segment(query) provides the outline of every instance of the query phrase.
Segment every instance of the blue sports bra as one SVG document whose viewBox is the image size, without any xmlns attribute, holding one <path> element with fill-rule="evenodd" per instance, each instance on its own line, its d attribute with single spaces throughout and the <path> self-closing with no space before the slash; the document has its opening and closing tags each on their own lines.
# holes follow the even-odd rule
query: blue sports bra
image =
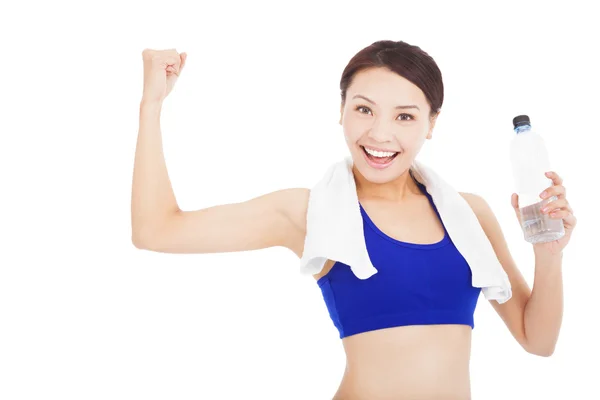
<svg viewBox="0 0 600 400">
<path fill-rule="evenodd" d="M 433 244 L 419 244 L 400 241 L 390 237 L 380 230 L 369 217 L 360 203 L 366 246 L 373 265 L 379 272 L 364 280 L 357 278 L 346 264 L 335 262 L 330 271 L 316 282 L 320 288 L 331 318 L 341 338 L 369 331 L 397 326 L 439 324 L 458 324 L 469 325 L 474 328 L 474 312 L 481 289 L 472 286 L 470 267 L 454 245 L 444 226 L 445 235 L 442 240 Z M 441 221 L 440 215 L 430 195 L 422 184 L 416 181 L 430 202 Z"/>
</svg>

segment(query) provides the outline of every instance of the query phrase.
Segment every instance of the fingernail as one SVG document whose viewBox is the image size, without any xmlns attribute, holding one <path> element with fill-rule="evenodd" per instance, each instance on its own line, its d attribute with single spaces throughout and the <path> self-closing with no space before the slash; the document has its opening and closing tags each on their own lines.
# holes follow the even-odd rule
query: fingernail
<svg viewBox="0 0 600 400">
<path fill-rule="evenodd" d="M 547 191 L 543 191 L 540 195 L 541 198 L 545 198 L 547 195 Z"/>
</svg>

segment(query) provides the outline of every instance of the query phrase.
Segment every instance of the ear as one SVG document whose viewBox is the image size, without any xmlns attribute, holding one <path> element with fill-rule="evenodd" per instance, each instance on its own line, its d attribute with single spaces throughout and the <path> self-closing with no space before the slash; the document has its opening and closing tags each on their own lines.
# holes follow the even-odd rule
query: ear
<svg viewBox="0 0 600 400">
<path fill-rule="evenodd" d="M 428 133 L 426 137 L 426 139 L 429 139 L 429 141 L 432 137 L 432 132 L 434 128 L 436 122 L 440 112 L 439 110 L 430 120 L 430 125 Z"/>
<path fill-rule="evenodd" d="M 342 125 L 343 113 L 344 108 L 344 104 L 342 102 L 340 109 L 340 115 L 339 124 Z"/>
</svg>

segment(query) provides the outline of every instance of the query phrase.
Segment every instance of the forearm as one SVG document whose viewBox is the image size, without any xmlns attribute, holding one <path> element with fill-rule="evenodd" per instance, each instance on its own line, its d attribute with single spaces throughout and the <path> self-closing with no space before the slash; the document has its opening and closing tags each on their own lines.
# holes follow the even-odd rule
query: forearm
<svg viewBox="0 0 600 400">
<path fill-rule="evenodd" d="M 177 211 L 178 207 L 168 175 L 163 150 L 160 125 L 161 103 L 149 103 L 140 101 L 139 128 L 135 156 L 133 176 L 131 206 L 132 232 L 134 240 L 139 240 L 146 230 L 151 229 L 161 223 L 165 216 Z"/>
<path fill-rule="evenodd" d="M 536 354 L 549 356 L 553 353 L 559 334 L 562 322 L 563 308 L 562 253 L 555 255 L 551 255 L 534 249 L 535 255 L 535 268 L 533 289 L 525 308 L 524 317 L 525 334 L 529 351 Z"/>
</svg>

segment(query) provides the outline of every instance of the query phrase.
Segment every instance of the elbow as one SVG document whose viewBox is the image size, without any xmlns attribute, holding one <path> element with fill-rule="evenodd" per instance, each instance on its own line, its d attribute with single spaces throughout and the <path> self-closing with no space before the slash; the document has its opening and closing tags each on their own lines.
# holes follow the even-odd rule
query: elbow
<svg viewBox="0 0 600 400">
<path fill-rule="evenodd" d="M 553 355 L 555 351 L 555 347 L 553 344 L 552 346 L 539 347 L 535 347 L 529 346 L 524 348 L 528 353 L 542 357 L 549 357 Z"/>
<path fill-rule="evenodd" d="M 154 242 L 158 232 L 160 228 L 156 221 L 141 221 L 131 225 L 131 240 L 133 245 L 138 249 L 147 250 L 151 250 L 152 243 Z"/>
<path fill-rule="evenodd" d="M 134 246 L 139 249 L 155 251 L 161 246 L 161 238 L 164 238 L 164 233 L 166 228 L 166 224 L 171 220 L 166 218 L 161 220 L 156 220 L 142 224 L 133 224 L 131 231 L 131 241 Z"/>
<path fill-rule="evenodd" d="M 555 349 L 553 346 L 552 348 L 546 349 L 535 354 L 542 357 L 549 357 L 553 355 L 555 350 Z"/>
<path fill-rule="evenodd" d="M 132 243 L 136 249 L 146 249 L 145 241 L 142 238 L 141 234 L 133 232 L 131 236 Z"/>
<path fill-rule="evenodd" d="M 140 250 L 145 249 L 145 247 L 139 239 L 133 238 L 132 239 L 132 244 L 133 244 L 135 248 L 140 249 Z"/>
<path fill-rule="evenodd" d="M 541 357 L 549 357 L 553 355 L 554 351 L 553 349 L 551 350 L 546 350 L 542 351 L 532 352 L 530 353 Z"/>
<path fill-rule="evenodd" d="M 137 249 L 148 250 L 152 247 L 148 244 L 150 243 L 150 236 L 147 230 L 133 229 L 131 235 L 131 239 L 132 243 Z"/>
</svg>

